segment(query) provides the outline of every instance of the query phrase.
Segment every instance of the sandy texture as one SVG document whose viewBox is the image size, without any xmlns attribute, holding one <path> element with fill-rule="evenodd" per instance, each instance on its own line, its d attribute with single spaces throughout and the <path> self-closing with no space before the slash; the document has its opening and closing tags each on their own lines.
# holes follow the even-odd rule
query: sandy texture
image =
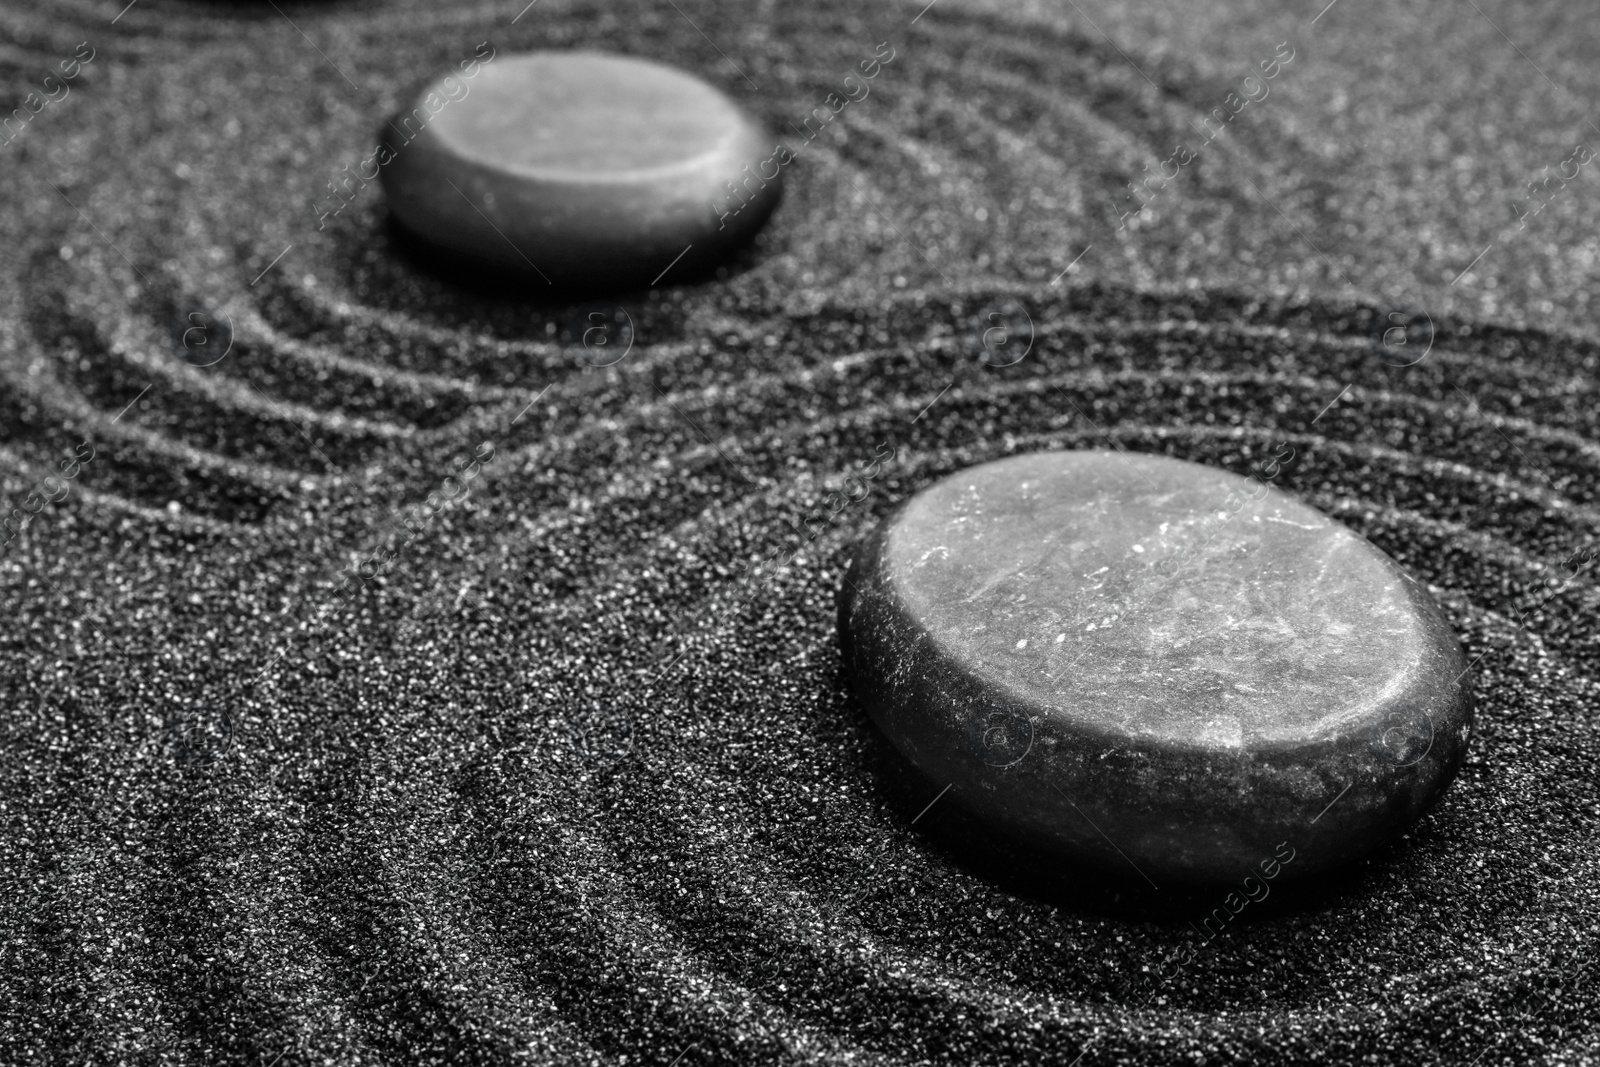
<svg viewBox="0 0 1600 1067">
<path fill-rule="evenodd" d="M 0 771 L 0 1060 L 84 1063 L 961 1063 L 1579 1063 L 1596 1061 L 1596 589 L 1596 184 L 1574 152 L 1599 89 L 1595 21 L 1577 5 L 1513 3 L 1311 5 L 1085 3 L 1011 7 L 833 4 L 420 3 L 216 4 L 71 0 L 7 13 L 0 83 L 14 105 L 87 39 L 95 58 L 0 151 L 0 485 L 7 509 L 40 507 L 0 555 L 0 679 L 8 706 Z M 1432 586 L 1476 663 L 1480 727 L 1460 780 L 1414 834 L 1343 877 L 1247 904 L 1208 942 L 1198 930 L 1223 899 L 1143 901 L 1063 871 L 1012 883 L 949 851 L 951 809 L 903 768 L 838 686 L 833 601 L 849 546 L 898 499 L 964 465 L 1038 447 L 1103 447 L 1107 441 L 1245 472 L 1286 441 L 1297 457 L 1275 483 L 1362 532 Z M 346 205 L 325 184 L 370 156 L 375 126 L 427 76 L 488 40 L 498 49 L 599 47 L 659 58 L 706 76 L 791 139 L 785 199 L 759 243 L 725 278 L 621 297 L 611 348 L 582 344 L 590 310 L 455 289 L 395 246 L 376 183 L 351 177 Z M 885 442 L 896 449 L 866 498 L 819 525 L 804 518 Z M 883 41 L 893 50 L 862 100 L 825 104 Z M 1125 184 L 1147 168 L 1175 175 L 1136 217 Z M 1002 368 L 981 337 L 1000 324 L 1029 354 Z M 1205 119 L 1235 91 L 1253 94 L 1206 144 Z M 1526 182 L 1571 160 L 1532 215 Z M 1411 345 L 1378 342 L 1397 322 Z"/>
</svg>

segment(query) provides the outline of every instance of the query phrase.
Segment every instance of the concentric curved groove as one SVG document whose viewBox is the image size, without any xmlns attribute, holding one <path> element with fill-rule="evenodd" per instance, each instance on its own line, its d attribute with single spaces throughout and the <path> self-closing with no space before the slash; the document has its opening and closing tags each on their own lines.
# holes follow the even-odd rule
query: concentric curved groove
<svg viewBox="0 0 1600 1067">
<path fill-rule="evenodd" d="M 348 968 L 354 951 L 366 946 L 376 959 L 353 969 L 360 985 L 347 976 L 340 984 L 345 992 L 341 999 L 374 1049 L 387 1060 L 426 1041 L 430 1024 L 451 1016 L 465 1023 L 493 1022 L 460 1043 L 482 1055 L 505 1055 L 514 1047 L 539 1047 L 545 1056 L 590 1057 L 596 1052 L 573 1023 L 541 1005 L 530 1006 L 526 988 L 515 979 L 517 963 L 481 943 L 475 933 L 415 910 L 415 901 L 429 886 L 414 886 L 404 895 L 387 886 L 382 893 L 344 886 L 340 899 L 328 899 L 328 906 L 348 909 L 351 899 L 364 901 L 366 913 L 357 915 L 373 928 L 353 936 L 350 930 L 325 931 L 314 946 Z M 474 983 L 470 990 L 459 981 L 451 957 L 472 959 Z M 335 944 L 334 937 L 353 937 L 355 944 Z"/>
<path fill-rule="evenodd" d="M 699 963 L 692 958 L 686 961 L 681 948 L 660 944 L 654 933 L 661 928 L 635 901 L 617 896 L 617 885 L 606 876 L 606 865 L 593 836 L 576 826 L 558 828 L 544 839 L 543 849 L 558 848 L 568 855 L 582 854 L 585 858 L 568 866 L 562 881 L 569 884 L 554 888 L 543 880 L 533 898 L 543 912 L 550 908 L 552 892 L 561 898 L 560 907 L 585 926 L 595 926 L 602 915 L 603 938 L 615 945 L 618 955 L 637 958 L 634 981 L 649 980 L 670 997 L 675 986 L 705 987 L 709 976 L 701 974 Z M 433 900 L 470 900 L 487 890 L 491 897 L 509 894 L 519 908 L 534 907 L 513 891 L 461 886 L 461 891 L 434 895 Z M 383 878 L 386 884 L 404 884 L 414 887 L 415 879 L 402 870 L 389 869 Z M 504 967 L 521 972 L 538 969 L 533 959 L 525 955 L 519 961 L 506 961 Z M 531 864 L 527 853 L 520 850 L 505 855 L 506 862 L 522 868 Z M 555 964 L 559 945 L 545 945 L 542 952 Z M 437 930 L 439 925 L 428 920 L 429 928 Z"/>
<path fill-rule="evenodd" d="M 708 995 L 723 1003 L 743 1003 L 745 1019 L 734 1024 L 736 1028 L 754 1032 L 752 1036 L 767 1036 L 801 1060 L 834 1058 L 852 1050 L 824 1031 L 792 1020 L 781 1008 L 712 970 L 688 949 L 693 946 L 684 940 L 663 942 L 660 933 L 664 916 L 622 891 L 619 885 L 599 872 L 578 887 L 558 891 L 575 919 L 596 923 L 597 914 L 605 917 L 597 937 L 611 947 L 611 955 L 632 962 L 627 982 L 648 982 L 657 994 L 669 999 L 680 990 L 695 990 L 700 998 L 682 1002 L 680 1024 L 685 1030 L 708 1029 L 727 1022 L 697 1006 Z M 586 853 L 586 859 L 574 865 L 574 875 L 588 866 L 602 873 L 615 865 L 604 862 L 615 858 L 579 828 L 572 828 L 560 843 L 569 852 Z M 532 969 L 531 961 L 501 959 L 502 967 L 522 974 Z M 868 1055 L 859 1062 L 888 1064 L 902 1062 L 888 1057 Z M 548 909 L 552 894 L 546 891 L 539 902 Z M 618 987 L 612 995 L 626 992 Z"/>
<path fill-rule="evenodd" d="M 110 338 L 102 339 L 93 326 L 69 315 L 61 322 L 52 324 L 52 336 L 68 359 L 92 363 L 96 357 L 102 360 L 95 390 L 105 404 L 120 404 L 151 395 L 151 402 L 190 404 L 191 413 L 207 418 L 215 433 L 221 433 L 224 418 L 237 418 L 241 410 L 260 427 L 279 426 L 301 443 L 297 446 L 291 441 L 286 448 L 317 460 L 315 443 L 303 439 L 303 426 L 269 401 L 259 400 L 237 386 L 216 383 L 171 355 L 161 356 L 159 346 L 124 321 L 115 325 Z M 154 450 L 185 456 L 186 465 L 207 469 L 256 472 L 256 479 L 265 483 L 299 481 L 293 474 L 243 457 L 219 455 L 149 430 L 144 443 Z M 84 425 L 131 427 L 140 417 L 136 413 L 122 423 L 123 411 L 108 420 L 88 396 L 61 394 L 54 404 Z M 75 363 L 68 379 L 80 373 Z"/>
<path fill-rule="evenodd" d="M 1559 441 L 1579 448 L 1590 455 L 1595 454 L 1595 447 L 1576 435 L 1560 431 L 1547 431 L 1523 419 L 1514 424 L 1520 429 L 1542 439 Z M 360 420 L 350 420 L 354 422 L 353 428 L 357 430 L 379 428 L 388 433 L 398 433 L 380 424 L 373 424 Z M 294 413 L 303 416 L 306 421 L 317 420 L 316 413 L 298 409 Z M 269 404 L 275 414 L 282 418 L 283 411 L 274 404 Z M 1414 399 L 1412 403 L 1425 407 L 1429 406 L 1419 399 Z M 250 406 L 249 400 L 241 402 L 240 406 Z M 1380 393 L 1380 395 L 1388 399 L 1392 394 Z M 329 425 L 337 426 L 342 424 L 336 421 Z M 1203 378 L 1206 372 L 1199 372 Z"/>
<path fill-rule="evenodd" d="M 999 1003 L 1020 1018 L 1036 1023 L 1042 1015 L 1055 1017 L 1064 1024 L 1070 1017 L 1055 1014 L 1057 1010 L 1050 998 L 1020 997 L 1019 989 L 989 980 L 971 984 L 972 999 L 957 998 L 968 1007 L 981 1009 L 987 1004 Z M 907 995 L 916 996 L 916 979 L 909 977 L 919 970 L 915 956 L 897 956 L 891 953 L 886 957 L 883 949 L 877 948 L 864 952 L 879 968 L 897 976 L 899 980 L 910 978 Z M 792 924 L 797 936 L 783 939 L 784 944 L 814 945 L 818 943 L 814 936 L 805 936 L 821 926 L 822 913 L 814 908 Z M 1249 1026 L 1274 1017 L 1270 1009 L 1229 1013 L 1242 1026 Z M 820 942 L 829 948 L 831 956 L 854 963 L 863 958 L 863 952 L 841 949 L 833 938 Z M 935 972 L 925 977 L 926 986 L 939 988 L 944 1001 L 953 992 L 948 979 L 941 982 Z M 791 899 L 780 914 L 788 914 L 804 904 Z M 1366 1009 L 1353 1007 L 1347 1010 L 1357 1017 L 1348 1021 L 1359 1022 Z M 1211 1017 L 1212 1013 L 1195 1010 L 1179 1013 L 1193 1017 Z M 1136 1018 L 1141 1015 L 1155 1016 L 1169 1013 L 1148 1011 L 1128 1013 Z M 747 920 L 744 916 L 733 915 L 727 921 L 737 924 Z M 762 880 L 769 885 L 777 881 L 769 876 Z M 1439 993 L 1434 999 L 1443 1000 L 1448 991 Z M 1426 1011 L 1428 1004 L 1418 1005 L 1418 1011 Z M 839 970 L 848 971 L 851 966 L 841 966 Z M 763 908 L 748 909 L 760 914 Z M 1291 1009 L 1291 1016 L 1303 1014 Z"/>
<path fill-rule="evenodd" d="M 452 393 L 464 398 L 463 411 L 444 424 L 411 428 L 391 427 L 394 435 L 420 444 L 460 442 L 464 434 L 505 427 L 511 420 L 504 416 L 518 414 L 533 397 L 542 394 L 544 385 L 554 385 L 560 390 L 551 399 L 568 399 L 594 392 L 598 386 L 567 378 L 545 382 L 540 385 L 512 387 L 466 383 L 450 377 L 402 371 L 338 355 L 326 347 L 283 335 L 253 311 L 240 311 L 240 320 L 249 330 L 258 330 L 276 353 L 305 361 L 308 365 L 337 367 L 351 377 L 377 376 L 412 387 L 423 393 Z M 681 356 L 688 346 L 640 346 L 637 358 L 629 354 L 628 373 L 642 375 Z M 594 369 L 577 358 L 571 346 L 556 347 L 577 370 Z"/>
<path fill-rule="evenodd" d="M 224 1005 L 251 1030 L 227 1035 L 208 1049 L 199 1050 L 201 1058 L 216 1058 L 229 1046 L 254 1040 L 267 1047 L 308 1044 L 325 1056 L 343 1062 L 375 1062 L 372 1045 L 335 1018 L 306 1024 L 287 1016 L 278 1006 L 256 1000 L 248 992 L 264 966 L 282 974 L 286 987 L 302 998 L 347 1009 L 351 1006 L 344 992 L 351 981 L 340 961 L 318 951 L 316 935 L 285 915 L 284 871 L 300 875 L 292 850 L 280 846 L 273 850 L 280 864 L 278 879 L 251 879 L 249 894 L 236 885 L 216 885 L 208 896 L 209 914 L 197 915 L 192 908 L 165 915 L 154 909 L 140 923 L 152 945 L 184 943 L 191 960 L 213 955 L 224 974 L 211 973 L 211 988 L 202 987 L 188 967 L 179 970 L 153 952 L 145 956 L 158 1000 L 174 1007 L 173 1029 L 181 1034 L 188 1030 L 183 1019 L 196 1011 L 216 1011 Z M 236 929 L 235 937 L 218 937 L 216 931 Z"/>
<path fill-rule="evenodd" d="M 97 518 L 115 516 L 137 518 L 148 526 L 166 526 L 184 533 L 201 532 L 212 535 L 225 535 L 235 528 L 236 522 L 201 511 L 182 508 L 180 498 L 175 496 L 170 499 L 181 504 L 178 510 L 165 503 L 161 505 L 142 504 L 117 492 L 96 489 L 89 484 L 77 484 L 69 487 L 69 495 L 60 502 L 51 504 L 52 511 L 42 516 L 47 521 L 56 514 L 58 508 L 94 523 Z"/>
<path fill-rule="evenodd" d="M 1005 151 L 1018 170 L 1055 179 L 1078 170 L 1110 165 L 1113 159 L 1131 173 L 1139 166 L 1171 153 L 1171 136 L 1193 136 L 1192 130 L 1186 129 L 1173 117 L 1170 130 L 1147 131 L 1099 111 L 1105 100 L 1086 101 L 1080 96 L 1046 88 L 1019 75 L 978 65 L 963 68 L 961 73 L 990 94 L 987 98 L 972 94 L 989 105 L 974 115 L 958 109 L 957 102 L 979 110 L 965 93 L 926 118 L 944 114 L 964 125 L 964 135 L 936 139 L 931 143 L 969 146 L 975 138 L 983 138 Z M 850 122 L 872 132 L 889 148 L 904 140 L 904 134 L 879 114 L 852 115 Z M 1039 121 L 1024 123 L 999 120 L 999 111 L 1014 109 L 1019 102 L 1027 102 L 1054 121 L 1050 127 Z M 1090 150 L 1087 156 L 1071 159 L 1048 152 L 1070 138 L 1074 148 Z M 959 174 L 973 154 L 949 150 L 944 153 L 946 163 Z M 1216 150 L 1236 163 L 1244 153 L 1225 143 Z M 1130 96 L 1121 98 L 1132 110 L 1147 111 L 1149 103 Z M 924 140 L 904 145 L 903 151 L 927 145 Z M 941 80 L 928 80 L 927 88 L 939 88 Z M 1013 180 L 1015 187 L 1027 187 L 1028 181 Z"/>
<path fill-rule="evenodd" d="M 940 287 L 937 293 L 896 291 L 871 312 L 882 321 L 909 313 L 936 313 L 929 301 L 952 299 L 970 307 L 977 300 L 1015 299 L 1033 310 L 1035 335 L 1042 337 L 1065 331 L 1100 334 L 1122 345 L 1146 336 L 1182 334 L 1206 338 L 1236 337 L 1282 342 L 1286 358 L 1301 359 L 1300 346 L 1334 349 L 1346 354 L 1371 354 L 1375 367 L 1395 353 L 1381 347 L 1375 324 L 1384 323 L 1381 309 L 1359 304 L 1319 306 L 1247 299 L 1233 292 L 1184 290 L 1137 292 L 1103 284 L 1065 288 L 1045 282 L 1024 285 L 1003 277 L 966 278 Z M 1414 375 L 1432 373 L 1441 362 L 1486 372 L 1484 376 L 1511 384 L 1542 383 L 1570 396 L 1572 390 L 1594 391 L 1582 369 L 1600 354 L 1600 346 L 1578 337 L 1544 338 L 1539 344 L 1540 362 L 1508 367 L 1505 354 L 1476 352 L 1467 346 L 1494 347 L 1492 331 L 1480 326 L 1471 333 L 1453 337 L 1448 324 L 1439 323 L 1428 355 L 1407 366 L 1391 362 L 1379 368 Z M 809 329 L 815 321 L 851 317 L 851 306 L 825 303 L 788 312 L 796 330 Z M 1149 314 L 1135 317 L 1122 312 L 1128 303 L 1144 309 Z M 1563 375 L 1558 369 L 1563 360 L 1575 364 Z M 1218 352 L 1195 352 L 1198 357 L 1217 358 Z M 1360 367 L 1347 367 L 1347 374 L 1360 375 Z"/>
<path fill-rule="evenodd" d="M 51 87 L 43 84 L 44 77 L 57 72 L 59 62 L 73 59 L 75 49 L 87 31 L 91 34 L 102 25 L 104 16 L 99 13 L 82 13 L 73 18 L 54 11 L 33 18 L 31 12 L 20 9 L 8 14 L 7 25 L 0 29 L 4 39 L 0 41 L 0 104 L 6 118 L 11 118 L 14 110 L 25 106 L 23 102 L 28 94 L 48 91 Z M 68 87 L 64 100 L 85 87 L 85 81 Z"/>
<path fill-rule="evenodd" d="M 320 286 L 309 288 L 278 280 L 268 282 L 274 291 L 308 308 L 314 321 L 320 322 L 319 330 L 346 330 L 353 326 L 366 327 L 382 331 L 390 337 L 419 340 L 441 351 L 468 349 L 492 350 L 504 354 L 525 355 L 540 359 L 562 355 L 567 346 L 558 343 L 528 339 L 516 339 L 449 329 L 383 309 L 364 307 L 345 298 L 328 293 Z M 273 323 L 274 328 L 288 335 L 282 324 Z"/>
<path fill-rule="evenodd" d="M 458 332 L 409 318 L 400 318 L 390 312 L 366 309 L 340 298 L 326 303 L 338 316 L 319 328 L 290 328 L 285 322 L 261 316 L 279 336 L 335 348 L 340 343 L 333 335 L 344 336 L 363 329 L 378 332 L 385 340 L 375 344 L 380 348 L 399 348 L 418 341 L 447 356 L 448 366 L 469 378 L 459 378 L 415 372 L 419 379 L 437 377 L 475 388 L 497 387 L 508 388 L 511 381 L 526 381 L 533 370 L 545 379 L 580 372 L 589 366 L 581 358 L 585 350 L 569 340 L 553 341 L 499 336 L 463 330 Z M 650 337 L 643 321 L 636 324 L 635 350 L 652 358 L 669 358 L 695 350 L 695 341 L 663 341 Z M 541 320 L 559 336 L 571 328 L 564 315 L 546 310 Z M 363 342 L 345 341 L 370 347 L 376 343 L 370 337 Z M 392 371 L 405 371 L 403 366 L 392 365 Z"/>
<path fill-rule="evenodd" d="M 1487 478 L 1459 463 L 1433 457 L 1420 461 L 1400 450 L 1377 445 L 1363 446 L 1410 474 L 1436 480 L 1434 484 L 1458 480 L 1480 487 L 1511 487 L 1520 498 L 1540 508 L 1563 511 L 1569 524 L 1585 523 L 1600 530 L 1600 508 L 1569 501 L 1549 488 L 1499 474 Z M 1112 386 L 1159 383 L 1179 385 L 1197 381 L 1213 384 L 1268 384 L 1278 388 L 1296 383 L 1310 390 L 1327 388 L 1330 383 L 1307 380 L 1292 382 L 1274 376 L 1161 371 L 1153 374 L 1130 371 L 1096 376 L 1091 382 L 1078 382 L 1080 395 L 1085 384 Z M 669 408 L 691 416 L 701 413 L 696 394 L 668 393 L 664 399 L 640 407 L 640 417 Z M 1027 380 L 986 390 L 971 399 L 1025 395 L 1042 396 L 1053 384 L 1049 379 Z M 1579 446 L 1585 454 L 1600 459 L 1600 447 L 1565 431 L 1549 431 L 1526 422 L 1522 427 L 1530 436 Z M 777 375 L 749 376 L 740 383 L 741 393 L 770 400 L 774 397 L 762 387 L 790 385 L 793 379 Z M 1443 414 L 1456 414 L 1456 409 L 1403 394 L 1375 391 L 1373 399 L 1404 403 Z M 911 397 L 899 403 L 901 412 L 914 414 L 940 393 L 932 389 L 925 397 Z M 1326 444 L 1353 458 L 1360 451 L 1354 446 L 1340 446 L 1326 437 L 1316 436 L 1319 445 Z M 958 404 L 969 398 L 959 383 L 943 398 L 945 403 Z M 814 432 L 825 432 L 835 424 L 828 418 L 806 417 Z M 1303 439 L 1304 431 L 1268 428 L 1262 432 Z M 1171 437 L 1173 431 L 1153 426 L 1141 428 L 1156 436 Z M 866 369 L 870 361 L 852 364 L 851 369 Z"/>
<path fill-rule="evenodd" d="M 1259 334 L 1266 333 L 1264 334 L 1269 334 L 1273 332 L 1273 328 L 1257 328 L 1256 332 Z M 1346 342 L 1352 347 L 1360 346 L 1361 342 L 1352 340 Z M 1046 330 L 1053 329 L 1052 327 L 1047 327 Z M 1282 328 L 1277 328 L 1280 330 Z"/>
<path fill-rule="evenodd" d="M 81 467 L 72 486 L 91 494 L 97 485 L 136 479 L 141 495 L 158 497 L 162 508 L 175 501 L 186 509 L 217 517 L 228 516 L 254 522 L 303 487 L 303 479 L 290 473 L 237 460 L 210 455 L 133 424 L 107 422 L 101 412 L 75 397 L 40 395 L 76 423 L 82 439 L 93 443 L 95 459 Z M 102 488 L 96 499 L 118 499 L 131 510 L 153 515 L 155 509 L 143 508 L 122 489 Z"/>
<path fill-rule="evenodd" d="M 340 413 L 329 413 L 291 400 L 275 401 L 235 380 L 202 374 L 198 369 L 167 359 L 160 359 L 146 346 L 149 341 L 124 324 L 112 336 L 112 350 L 122 349 L 140 366 L 141 372 L 154 379 L 159 395 L 182 394 L 228 412 L 231 417 L 243 416 L 261 421 L 285 421 L 298 425 L 315 425 L 320 429 L 339 433 L 347 439 L 347 448 L 352 438 L 368 437 L 384 441 L 407 437 L 412 430 L 386 422 Z"/>
<path fill-rule="evenodd" d="M 1549 572 L 1557 565 L 1569 561 L 1571 556 L 1559 558 L 1553 554 L 1536 555 L 1525 550 L 1521 545 L 1496 533 L 1457 521 L 1433 519 L 1408 510 L 1362 498 L 1313 498 L 1316 506 L 1334 516 L 1372 516 L 1376 522 L 1426 531 L 1436 542 L 1475 548 L 1477 557 L 1519 571 L 1530 582 L 1547 581 Z M 1583 591 L 1600 591 L 1600 573 L 1591 566 L 1576 572 L 1562 587 Z M 1492 611 L 1490 606 L 1474 603 L 1475 610 Z M 1579 576 L 1592 575 L 1591 581 L 1579 581 Z"/>
<path fill-rule="evenodd" d="M 159 459 L 163 466 L 190 468 L 209 474 L 216 474 L 269 492 L 274 489 L 299 489 L 307 479 L 305 474 L 247 460 L 215 455 L 168 437 L 133 420 L 110 422 L 99 409 L 80 408 L 66 412 L 95 430 L 93 438 L 110 446 L 119 463 L 128 463 L 129 457 L 120 448 L 132 447 Z"/>
<path fill-rule="evenodd" d="M 282 334 L 253 308 L 241 306 L 238 310 L 238 322 L 247 338 L 252 338 L 269 347 L 274 354 L 319 369 L 332 368 L 352 379 L 382 380 L 385 385 L 399 385 L 417 393 L 460 396 L 466 404 L 490 403 L 516 395 L 512 390 L 493 386 L 472 385 L 450 376 L 407 371 L 343 355 L 331 346 L 307 342 Z"/>
<path fill-rule="evenodd" d="M 169 333 L 186 327 L 183 337 L 196 334 L 195 356 L 211 358 L 201 344 L 226 345 L 213 361 L 189 368 L 197 379 L 217 376 L 244 383 L 254 391 L 298 404 L 320 399 L 330 410 L 327 414 L 359 419 L 377 412 L 380 423 L 386 415 L 409 426 L 448 420 L 480 399 L 483 388 L 447 375 L 412 372 L 373 361 L 347 356 L 334 346 L 309 343 L 281 333 L 250 303 L 230 290 L 197 288 L 179 272 L 170 305 Z M 444 410 L 435 414 L 430 409 L 443 402 Z"/>
</svg>

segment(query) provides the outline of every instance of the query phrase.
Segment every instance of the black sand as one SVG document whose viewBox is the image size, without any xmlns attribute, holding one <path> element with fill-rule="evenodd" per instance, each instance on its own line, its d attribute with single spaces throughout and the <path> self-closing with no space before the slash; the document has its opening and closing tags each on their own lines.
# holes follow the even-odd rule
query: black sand
<svg viewBox="0 0 1600 1067">
<path fill-rule="evenodd" d="M 84 39 L 97 50 L 76 81 L 1 149 L 0 484 L 9 513 L 82 441 L 94 454 L 2 551 L 5 737 L 0 767 L 0 1060 L 75 1063 L 1073 1063 L 1579 1063 L 1596 1062 L 1596 493 L 1596 190 L 1587 166 L 1519 231 L 1507 204 L 1589 136 L 1596 30 L 1586 11 L 1510 3 L 1474 6 L 1319 4 L 1043 5 L 1037 16 L 965 6 L 765 5 L 381 4 L 139 4 L 57 3 L 8 15 L 0 63 L 9 111 Z M 1195 927 L 1223 902 L 1045 869 L 1014 877 L 958 843 L 961 808 L 900 766 L 838 685 L 833 598 L 850 544 L 895 502 L 942 473 L 1019 450 L 1107 443 L 1245 470 L 1286 441 L 1297 454 L 1278 484 L 1361 531 L 1432 585 L 1475 662 L 1479 729 L 1461 777 L 1411 836 L 1340 877 L 1275 887 L 1206 942 Z M 500 51 L 581 44 L 649 55 L 701 72 L 783 131 L 887 41 L 896 57 L 796 155 L 772 226 L 726 276 L 621 296 L 635 344 L 609 369 L 573 338 L 574 307 L 453 287 L 398 249 L 374 182 L 317 230 L 327 179 L 369 156 L 374 118 L 487 39 Z M 749 568 L 799 546 L 808 513 L 884 444 L 896 458 L 778 574 Z M 1001 370 L 978 361 L 989 310 L 1021 306 L 1034 326 L 1029 356 Z M 1295 56 L 1208 146 L 1196 125 L 1286 40 Z M 1198 152 L 1127 230 L 1126 183 L 1186 140 Z M 1397 351 L 1374 341 L 1398 307 L 1414 343 Z"/>
</svg>

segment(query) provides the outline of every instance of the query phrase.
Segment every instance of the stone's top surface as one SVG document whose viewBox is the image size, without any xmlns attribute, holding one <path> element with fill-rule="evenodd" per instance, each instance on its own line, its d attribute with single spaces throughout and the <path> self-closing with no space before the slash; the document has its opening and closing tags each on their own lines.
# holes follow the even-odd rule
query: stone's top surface
<svg viewBox="0 0 1600 1067">
<path fill-rule="evenodd" d="M 696 77 L 647 60 L 589 52 L 537 52 L 501 58 L 482 67 L 466 96 L 446 106 L 431 121 L 431 129 L 441 145 L 476 163 L 532 178 L 556 181 L 611 182 L 654 179 L 679 171 L 699 171 L 727 155 L 748 133 L 748 119 L 726 95 Z"/>
<path fill-rule="evenodd" d="M 1393 713 L 1393 697 L 1416 683 L 1416 672 L 1440 668 L 1437 610 L 1396 564 L 1361 537 L 1259 480 L 1164 457 L 1124 453 L 1050 452 L 988 463 L 942 481 L 912 499 L 889 529 L 882 562 L 889 584 L 946 657 L 1028 707 L 1041 707 L 1079 732 L 1218 750 L 1306 744 L 1360 730 Z"/>
<path fill-rule="evenodd" d="M 780 200 L 783 180 L 778 142 L 728 96 L 692 75 L 647 60 L 587 52 L 537 52 L 486 59 L 472 76 L 450 74 L 437 79 L 383 129 L 392 154 L 379 168 L 392 215 L 410 235 L 421 239 L 457 279 L 483 273 L 496 280 L 525 280 L 560 290 L 600 293 L 692 279 L 727 261 L 759 231 Z"/>
</svg>

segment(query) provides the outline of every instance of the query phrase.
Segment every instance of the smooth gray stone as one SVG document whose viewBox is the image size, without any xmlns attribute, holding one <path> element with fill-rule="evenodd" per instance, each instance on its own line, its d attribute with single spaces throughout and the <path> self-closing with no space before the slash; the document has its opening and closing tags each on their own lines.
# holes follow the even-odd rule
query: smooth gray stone
<svg viewBox="0 0 1600 1067">
<path fill-rule="evenodd" d="M 1460 643 L 1426 589 L 1363 537 L 1260 480 L 1150 454 L 1061 451 L 1012 457 L 951 475 L 908 500 L 861 545 L 841 591 L 840 635 L 853 687 L 884 735 L 937 786 L 952 785 L 949 798 L 1018 840 L 1113 873 L 1152 882 L 1237 882 L 1270 856 L 1294 855 L 1281 873 L 1299 877 L 1349 862 L 1409 828 L 1439 796 L 1461 765 L 1471 727 L 1473 700 Z"/>
<path fill-rule="evenodd" d="M 430 245 L 469 265 L 565 287 L 606 289 L 651 282 L 671 265 L 670 282 L 720 261 L 757 231 L 778 201 L 783 177 L 774 155 L 777 142 L 729 97 L 695 77 L 648 60 L 589 52 L 538 52 L 492 57 L 434 80 L 383 130 L 393 155 L 379 168 L 391 209 L 402 226 Z"/>
</svg>

